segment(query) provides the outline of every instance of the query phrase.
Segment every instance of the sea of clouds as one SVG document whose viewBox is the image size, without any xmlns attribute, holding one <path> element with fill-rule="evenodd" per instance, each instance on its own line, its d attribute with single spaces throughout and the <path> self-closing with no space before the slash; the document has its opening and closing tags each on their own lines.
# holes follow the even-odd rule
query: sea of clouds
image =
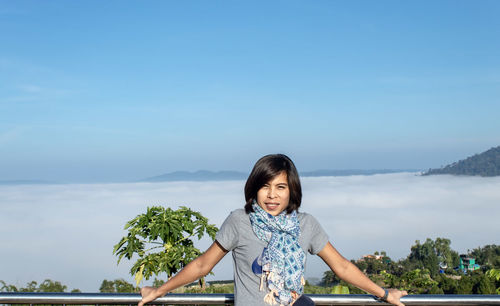
<svg viewBox="0 0 500 306">
<path fill-rule="evenodd" d="M 103 279 L 113 280 L 121 277 L 132 283 L 134 279 L 128 274 L 131 264 L 125 259 L 118 266 L 112 248 L 126 233 L 123 228 L 126 222 L 146 210 L 147 206 L 160 205 L 176 208 L 184 205 L 200 212 L 219 227 L 229 212 L 244 206 L 243 181 L 226 181 L 221 182 L 177 182 L 155 183 L 38 185 L 0 186 L 0 280 L 20 287 L 33 280 L 40 282 L 47 278 L 60 281 L 71 289 L 78 288 L 85 292 L 97 292 Z M 423 241 L 427 238 L 445 237 L 451 239 L 453 249 L 462 252 L 488 244 L 500 244 L 500 177 L 491 178 L 443 176 L 418 176 L 414 172 L 365 176 L 327 177 L 303 177 L 303 201 L 301 210 L 315 216 L 327 232 L 333 245 L 348 259 L 356 259 L 363 255 L 384 250 L 393 259 L 405 258 L 416 240 Z M 209 279 L 232 279 L 231 256 L 227 256 L 215 268 Z M 320 278 L 327 267 L 317 256 L 309 256 L 306 276 Z M 209 246 L 210 240 L 205 238 L 195 244 L 202 249 Z"/>
</svg>

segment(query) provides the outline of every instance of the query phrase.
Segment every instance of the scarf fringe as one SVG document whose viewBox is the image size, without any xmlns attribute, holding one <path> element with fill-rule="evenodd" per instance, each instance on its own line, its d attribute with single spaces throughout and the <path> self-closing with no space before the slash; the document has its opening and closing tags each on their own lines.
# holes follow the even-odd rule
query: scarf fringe
<svg viewBox="0 0 500 306">
<path fill-rule="evenodd" d="M 273 290 L 272 290 L 268 292 L 264 298 L 264 300 L 267 304 L 272 305 L 278 304 L 275 299 L 276 294 L 277 296 L 277 291 Z"/>
<path fill-rule="evenodd" d="M 260 291 L 263 291 L 264 287 L 265 277 L 266 279 L 266 274 L 264 273 L 262 273 L 260 280 Z"/>
<path fill-rule="evenodd" d="M 262 274 L 260 278 L 260 291 L 263 291 L 264 287 L 264 283 L 266 283 L 270 281 L 274 283 L 275 285 L 281 289 L 283 289 L 283 285 L 280 281 L 280 276 L 276 273 L 267 271 L 263 273 Z M 301 284 L 303 285 L 305 284 L 304 277 L 302 277 L 301 280 Z"/>
</svg>

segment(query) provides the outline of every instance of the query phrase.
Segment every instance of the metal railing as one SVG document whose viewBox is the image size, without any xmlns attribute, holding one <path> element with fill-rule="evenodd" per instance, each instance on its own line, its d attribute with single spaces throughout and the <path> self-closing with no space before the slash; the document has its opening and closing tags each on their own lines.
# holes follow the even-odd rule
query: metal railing
<svg viewBox="0 0 500 306">
<path fill-rule="evenodd" d="M 96 305 L 103 304 L 107 305 L 114 304 L 130 305 L 137 304 L 141 298 L 139 294 L 93 293 L 33 293 L 11 292 L 0 292 L 0 304 L 63 304 Z M 410 295 L 402 298 L 401 301 L 406 305 L 430 305 L 434 306 L 467 305 L 500 305 L 500 295 Z M 230 305 L 234 304 L 234 294 L 169 294 L 154 301 L 154 304 L 201 305 Z M 385 303 L 380 302 L 370 295 L 316 295 L 307 295 L 318 305 L 380 305 Z"/>
</svg>

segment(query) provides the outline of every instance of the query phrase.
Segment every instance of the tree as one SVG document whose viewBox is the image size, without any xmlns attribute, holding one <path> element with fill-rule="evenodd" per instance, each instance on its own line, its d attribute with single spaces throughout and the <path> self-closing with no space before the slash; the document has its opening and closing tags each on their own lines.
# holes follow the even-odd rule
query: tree
<svg viewBox="0 0 500 306">
<path fill-rule="evenodd" d="M 364 271 L 362 272 L 366 273 L 368 267 L 368 263 L 364 260 L 360 260 L 354 261 L 356 260 L 351 260 L 352 263 L 357 266 L 359 270 Z"/>
<path fill-rule="evenodd" d="M 36 281 L 32 281 L 26 284 L 26 287 L 18 288 L 13 285 L 7 285 L 4 281 L 0 281 L 1 286 L 0 291 L 15 292 L 66 292 L 67 286 L 58 281 L 54 281 L 49 279 L 45 279 L 39 286 Z M 80 289 L 74 289 L 70 292 L 80 292 Z"/>
<path fill-rule="evenodd" d="M 434 287 L 438 285 L 436 281 L 432 279 L 428 269 L 423 270 L 419 269 L 414 270 L 410 271 L 403 274 L 400 281 L 400 286 L 412 294 L 422 294 L 429 293 Z"/>
<path fill-rule="evenodd" d="M 118 256 L 118 264 L 123 257 L 131 260 L 135 253 L 139 258 L 130 270 L 131 275 L 135 276 L 136 286 L 143 278 L 148 279 L 152 276 L 165 272 L 168 278 L 179 271 L 190 262 L 201 254 L 200 250 L 194 247 L 192 237 L 202 238 L 206 232 L 213 240 L 218 229 L 213 225 L 208 223 L 208 219 L 186 207 L 182 206 L 176 210 L 155 206 L 147 208 L 147 212 L 138 216 L 126 223 L 125 228 L 129 232 L 114 247 L 113 253 Z M 152 252 L 159 249 L 161 252 Z"/>
<path fill-rule="evenodd" d="M 449 268 L 452 268 L 456 265 L 458 265 L 459 258 L 457 253 L 450 248 L 451 240 L 444 238 L 438 238 L 434 241 L 428 237 L 423 244 L 418 240 L 414 243 L 417 243 L 411 247 L 411 251 L 406 261 L 406 264 L 409 269 L 429 269 L 431 276 L 435 277 L 438 273 L 441 265 L 445 265 Z"/>
<path fill-rule="evenodd" d="M 388 268 L 388 264 L 391 260 L 387 257 L 383 257 L 379 259 L 373 258 L 366 258 L 362 260 L 366 262 L 366 266 L 365 271 L 368 274 L 378 274 L 382 271 L 386 271 Z"/>
<path fill-rule="evenodd" d="M 456 294 L 458 289 L 458 280 L 456 279 L 443 274 L 440 274 L 437 278 L 438 284 L 439 282 L 439 287 L 442 289 L 444 294 Z"/>
<path fill-rule="evenodd" d="M 458 280 L 457 294 L 472 294 L 472 290 L 474 285 L 474 281 L 471 276 L 465 275 L 464 276 L 463 275 L 459 281 Z"/>
<path fill-rule="evenodd" d="M 322 279 L 320 283 L 323 286 L 333 286 L 339 284 L 341 280 L 333 271 L 329 270 L 328 270 L 324 272 Z"/>
<path fill-rule="evenodd" d="M 440 237 L 436 238 L 434 244 L 435 250 L 441 265 L 445 265 L 450 268 L 453 268 L 459 265 L 459 257 L 458 253 L 452 250 L 450 246 L 451 245 L 451 241 L 450 239 L 442 238 L 438 238 Z"/>
<path fill-rule="evenodd" d="M 379 274 L 382 278 L 384 283 L 384 287 L 388 287 L 392 288 L 397 287 L 400 281 L 398 277 L 384 270 L 385 271 L 381 271 Z"/>
<path fill-rule="evenodd" d="M 13 285 L 9 285 L 2 280 L 0 280 L 0 285 L 3 285 L 0 288 L 0 292 L 16 292 L 19 290 Z"/>
<path fill-rule="evenodd" d="M 49 279 L 46 279 L 40 284 L 38 289 L 40 293 L 41 292 L 65 292 L 65 291 L 67 288 L 67 286 L 62 284 L 58 281 L 53 281 Z"/>
<path fill-rule="evenodd" d="M 483 247 L 479 247 L 471 251 L 470 255 L 476 258 L 476 262 L 486 269 L 486 270 L 494 268 L 500 268 L 500 246 L 492 244 L 494 245 L 487 245 Z"/>
<path fill-rule="evenodd" d="M 486 274 L 488 277 L 495 281 L 499 282 L 500 280 L 500 270 L 498 269 L 490 269 Z M 499 294 L 500 294 L 500 288 L 499 286 L 496 290 L 496 293 Z"/>
<path fill-rule="evenodd" d="M 117 279 L 113 281 L 109 281 L 105 279 L 102 283 L 99 290 L 104 293 L 132 293 L 137 292 L 136 288 L 131 284 L 127 282 L 123 279 Z"/>
<path fill-rule="evenodd" d="M 32 281 L 26 284 L 28 285 L 24 288 L 20 288 L 19 291 L 22 292 L 40 292 L 37 287 L 38 285 L 39 284 L 35 281 Z"/>
<path fill-rule="evenodd" d="M 486 275 L 482 274 L 479 279 L 479 282 L 475 284 L 474 288 L 473 289 L 474 293 L 479 294 L 496 294 L 494 284 L 492 279 L 491 279 Z"/>
</svg>

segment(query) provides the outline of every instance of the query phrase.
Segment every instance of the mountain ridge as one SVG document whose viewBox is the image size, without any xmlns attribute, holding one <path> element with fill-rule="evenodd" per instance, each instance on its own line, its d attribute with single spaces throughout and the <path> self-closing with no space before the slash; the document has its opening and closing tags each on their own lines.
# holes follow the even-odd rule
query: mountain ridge
<svg viewBox="0 0 500 306">
<path fill-rule="evenodd" d="M 154 182 L 177 181 L 194 181 L 237 180 L 243 180 L 248 177 L 249 173 L 234 171 L 217 171 L 199 170 L 194 172 L 186 171 L 177 171 L 147 178 L 141 180 L 138 182 Z M 322 169 L 324 170 L 306 171 L 298 174 L 302 177 L 338 176 L 363 175 L 386 174 L 392 173 L 411 172 L 417 172 L 421 170 L 409 169 L 378 169 L 368 170 L 356 169 L 334 170 Z"/>
<path fill-rule="evenodd" d="M 489 177 L 496 176 L 500 176 L 500 146 L 493 147 L 488 150 L 447 165 L 438 169 L 430 169 L 422 175 L 428 175 L 447 174 L 456 175 L 479 176 Z"/>
<path fill-rule="evenodd" d="M 247 180 L 249 173 L 228 170 L 224 171 L 219 171 L 199 170 L 197 171 L 176 171 L 137 180 L 121 181 L 112 180 L 104 181 L 60 181 L 55 181 L 31 179 L 5 180 L 0 180 L 0 186 L 17 185 L 40 185 L 83 184 L 89 184 L 104 183 L 102 184 L 117 183 L 165 182 L 186 181 L 198 181 L 196 182 L 210 181 Z M 343 169 L 339 170 L 331 169 L 323 169 L 319 170 L 299 172 L 300 177 L 316 177 L 339 176 L 364 175 L 386 174 L 408 172 L 422 172 L 422 170 L 412 169 Z"/>
</svg>

